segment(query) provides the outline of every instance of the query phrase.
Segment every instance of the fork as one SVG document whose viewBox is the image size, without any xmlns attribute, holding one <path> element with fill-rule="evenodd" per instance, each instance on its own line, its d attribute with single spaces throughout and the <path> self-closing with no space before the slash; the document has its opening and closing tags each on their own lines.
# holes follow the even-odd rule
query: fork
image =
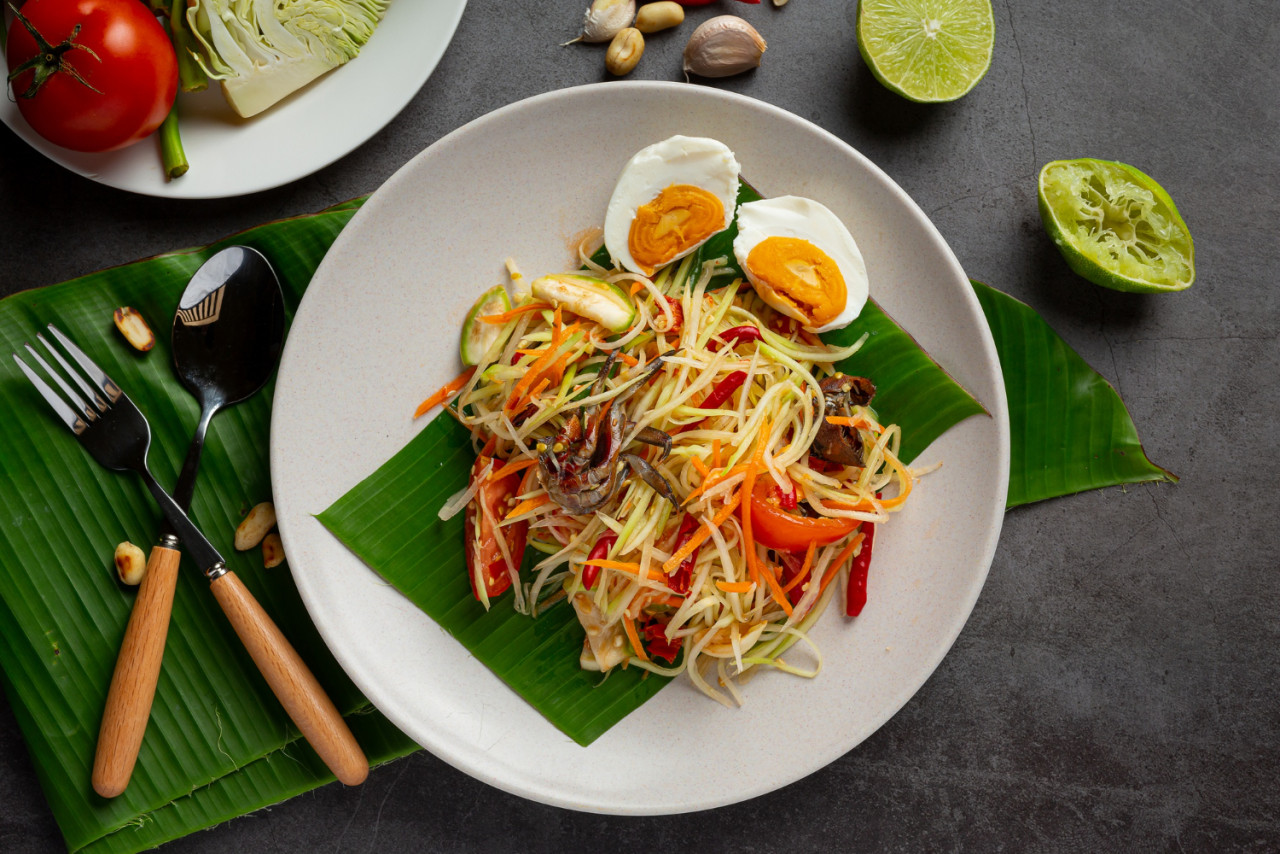
<svg viewBox="0 0 1280 854">
<path fill-rule="evenodd" d="M 15 352 L 13 358 L 27 378 L 94 459 L 108 469 L 139 474 L 175 532 L 209 580 L 213 594 L 271 688 L 295 724 L 336 777 L 347 785 L 359 784 L 368 776 L 368 762 L 344 720 L 307 666 L 252 594 L 149 471 L 146 460 L 152 434 L 145 416 L 113 380 L 52 323 L 47 330 L 81 370 L 77 371 L 40 333 L 35 337 L 59 368 L 55 370 L 30 343 L 25 345 L 30 358 L 56 384 L 57 392 Z M 93 776 L 94 790 L 106 798 L 120 794 L 128 784 L 152 703 L 169 620 L 169 601 L 154 609 L 138 608 L 132 612 L 112 679 L 99 736 Z"/>
</svg>

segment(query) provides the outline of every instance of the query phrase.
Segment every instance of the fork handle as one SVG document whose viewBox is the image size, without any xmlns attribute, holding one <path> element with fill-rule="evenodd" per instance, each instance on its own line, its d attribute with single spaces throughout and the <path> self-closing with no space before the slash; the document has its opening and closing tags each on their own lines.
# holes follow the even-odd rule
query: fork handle
<svg viewBox="0 0 1280 854">
<path fill-rule="evenodd" d="M 119 796 L 128 785 L 142 742 L 154 696 L 166 641 L 180 557 L 178 550 L 158 545 L 152 549 L 145 574 L 132 609 L 111 681 L 100 729 L 91 780 L 94 790 L 105 799 Z"/>
<path fill-rule="evenodd" d="M 368 761 L 345 722 L 312 673 L 280 630 L 234 572 L 226 571 L 211 581 L 212 592 L 262 674 L 292 720 L 338 780 L 348 785 L 358 785 L 366 779 L 369 768 Z"/>
</svg>

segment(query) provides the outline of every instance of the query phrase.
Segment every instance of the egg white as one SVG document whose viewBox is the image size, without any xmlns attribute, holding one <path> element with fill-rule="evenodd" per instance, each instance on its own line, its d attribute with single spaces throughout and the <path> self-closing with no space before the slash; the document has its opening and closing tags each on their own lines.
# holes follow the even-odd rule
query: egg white
<svg viewBox="0 0 1280 854">
<path fill-rule="evenodd" d="M 838 266 L 846 286 L 846 304 L 835 319 L 811 331 L 821 332 L 842 328 L 856 319 L 868 299 L 869 287 L 864 260 L 853 237 L 840 219 L 824 205 L 813 200 L 796 196 L 781 196 L 742 204 L 738 211 L 738 233 L 733 245 L 735 257 L 753 286 L 758 280 L 747 266 L 746 260 L 753 248 L 769 237 L 789 237 L 807 240 L 827 254 Z"/>
<path fill-rule="evenodd" d="M 733 220 L 738 192 L 740 167 L 733 152 L 724 144 L 714 139 L 677 135 L 647 147 L 635 154 L 622 170 L 607 208 L 604 224 L 604 243 L 614 261 L 626 270 L 644 273 L 629 251 L 629 234 L 638 208 L 650 202 L 669 186 L 683 184 L 696 186 L 714 195 L 724 207 L 724 221 L 720 230 L 727 229 Z M 705 240 L 676 255 L 682 258 L 696 250 Z"/>
</svg>

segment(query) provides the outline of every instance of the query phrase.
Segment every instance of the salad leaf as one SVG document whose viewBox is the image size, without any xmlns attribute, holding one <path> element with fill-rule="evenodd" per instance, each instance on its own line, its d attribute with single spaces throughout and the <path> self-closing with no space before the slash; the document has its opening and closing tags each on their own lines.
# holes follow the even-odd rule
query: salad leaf
<svg viewBox="0 0 1280 854">
<path fill-rule="evenodd" d="M 296 0 L 286 3 L 251 0 L 190 0 L 186 19 L 203 52 L 195 58 L 210 78 L 220 80 L 227 101 L 241 117 L 253 116 L 332 69 L 353 59 L 371 36 L 386 10 L 388 0 Z"/>
</svg>

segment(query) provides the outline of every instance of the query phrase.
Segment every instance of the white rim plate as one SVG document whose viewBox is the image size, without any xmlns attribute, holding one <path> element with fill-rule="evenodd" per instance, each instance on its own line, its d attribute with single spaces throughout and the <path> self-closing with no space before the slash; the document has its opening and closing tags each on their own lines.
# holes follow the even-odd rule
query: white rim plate
<svg viewBox="0 0 1280 854">
<path fill-rule="evenodd" d="M 0 103 L 0 120 L 31 146 L 55 162 L 84 177 L 112 187 L 150 196 L 193 199 L 232 197 L 275 188 L 318 171 L 363 144 L 396 116 L 422 87 L 445 52 L 464 9 L 466 0 L 403 0 L 391 3 L 377 30 L 356 59 L 326 75 L 250 120 L 238 117 L 226 103 L 215 80 L 207 92 L 179 96 L 180 127 L 190 169 L 181 179 L 164 180 L 158 142 L 154 137 L 115 152 L 79 153 L 51 144 L 34 132 L 20 114 L 12 94 Z"/>
<path fill-rule="evenodd" d="M 955 257 L 922 211 L 884 173 L 839 139 L 790 113 L 748 98 L 688 84 L 632 82 L 591 85 L 545 94 L 498 110 L 448 135 L 410 161 L 376 192 L 334 243 L 305 295 L 286 344 L 274 402 L 271 455 L 274 497 L 291 570 L 313 619 L 340 663 L 375 705 L 417 742 L 465 772 L 514 794 L 568 808 L 622 814 L 664 814 L 711 808 L 767 793 L 829 764 L 875 731 L 919 689 L 951 646 L 977 599 L 996 547 L 1004 509 L 1008 472 L 1008 419 L 997 355 L 978 303 Z M 744 708 L 723 709 L 680 678 L 586 749 L 561 734 L 433 622 L 348 551 L 313 518 L 402 447 L 423 426 L 410 418 L 418 401 L 460 371 L 457 349 L 460 322 L 479 292 L 503 279 L 503 261 L 513 256 L 528 276 L 566 269 L 573 235 L 600 222 L 619 170 L 635 150 L 676 133 L 716 137 L 734 149 L 747 177 L 766 195 L 800 194 L 822 201 L 847 222 L 866 259 L 873 296 L 992 412 L 956 426 L 926 451 L 917 464 L 945 463 L 921 481 L 906 510 L 878 533 L 868 606 L 858 620 L 847 620 L 834 604 L 812 634 L 826 656 L 824 670 L 814 681 L 767 672 L 748 683 Z M 773 737 L 780 715 L 789 735 L 780 746 Z"/>
</svg>

